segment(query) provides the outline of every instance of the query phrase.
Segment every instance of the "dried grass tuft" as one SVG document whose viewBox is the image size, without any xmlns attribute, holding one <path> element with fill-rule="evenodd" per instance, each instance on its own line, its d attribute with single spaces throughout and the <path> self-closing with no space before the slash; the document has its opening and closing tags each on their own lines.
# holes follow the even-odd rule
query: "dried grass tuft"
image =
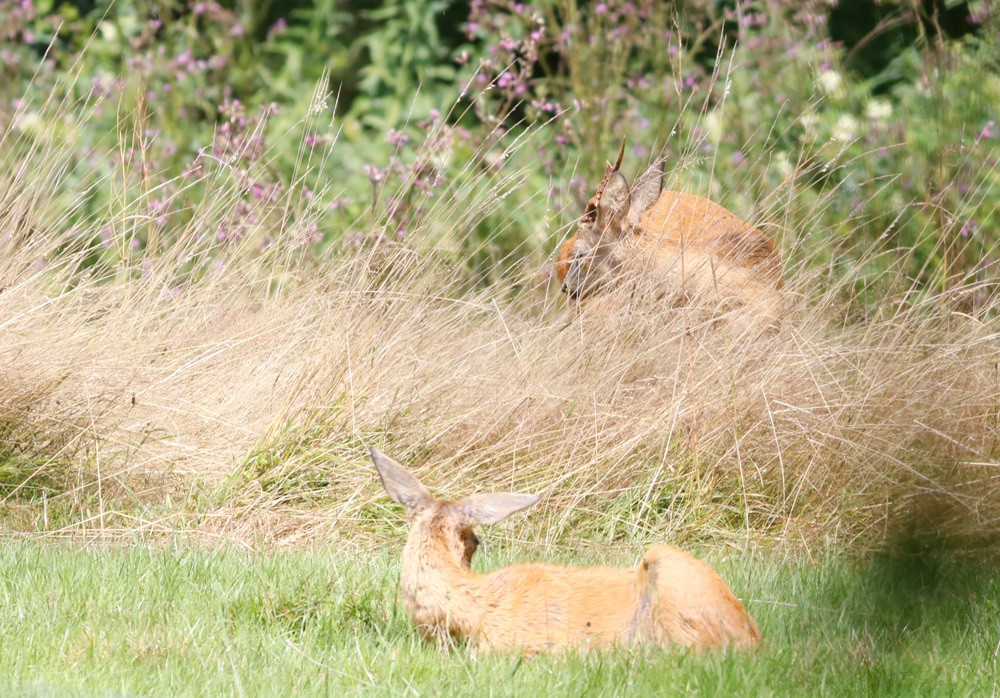
<svg viewBox="0 0 1000 698">
<path fill-rule="evenodd" d="M 1000 526 L 1000 341 L 995 288 L 956 283 L 946 294 L 919 293 L 902 278 L 888 278 L 882 310 L 863 316 L 843 299 L 857 278 L 830 279 L 799 263 L 787 269 L 788 315 L 778 332 L 763 332 L 751 322 L 717 321 L 705 308 L 624 314 L 603 319 L 576 316 L 529 255 L 523 267 L 489 288 L 473 287 L 449 261 L 444 238 L 462 234 L 504 203 L 495 188 L 519 186 L 516 174 L 497 183 L 471 168 L 416 226 L 407 244 L 382 242 L 339 247 L 316 259 L 303 245 L 307 212 L 273 233 L 276 243 L 262 251 L 252 239 L 228 248 L 206 240 L 201 230 L 233 198 L 233 183 L 216 173 L 211 195 L 183 228 L 166 232 L 148 262 L 87 265 L 88 242 L 109 228 L 123 247 L 144 219 L 142 191 L 68 240 L 65 203 L 49 194 L 70 170 L 54 145 L 25 149 L 0 141 L 5 160 L 0 182 L 0 422 L 1 502 L 15 507 L 75 501 L 75 515 L 55 527 L 29 516 L 34 529 L 173 532 L 184 530 L 298 540 L 318 533 L 363 536 L 389 509 L 364 449 L 375 443 L 444 495 L 504 489 L 541 493 L 549 539 L 571 534 L 610 542 L 622 536 L 689 538 L 750 535 L 813 542 L 833 537 L 867 546 L 886 540 L 896 523 L 927 506 L 970 547 L 989 545 Z M 760 218 L 807 227 L 809 212 L 788 210 L 795 202 L 774 194 L 782 208 Z M 976 315 L 960 312 L 957 300 L 972 292 L 995 300 L 979 303 Z M 793 259 L 796 237 L 790 229 L 782 245 Z"/>
</svg>

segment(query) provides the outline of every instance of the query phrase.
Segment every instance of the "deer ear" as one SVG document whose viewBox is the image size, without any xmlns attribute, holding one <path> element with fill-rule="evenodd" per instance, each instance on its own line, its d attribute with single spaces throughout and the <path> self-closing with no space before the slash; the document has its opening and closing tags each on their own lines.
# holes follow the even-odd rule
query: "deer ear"
<svg viewBox="0 0 1000 698">
<path fill-rule="evenodd" d="M 637 181 L 631 193 L 631 203 L 628 213 L 630 223 L 637 225 L 642 214 L 654 205 L 658 199 L 662 190 L 664 176 L 663 163 L 662 159 L 657 159 Z"/>
<path fill-rule="evenodd" d="M 497 493 L 493 494 L 486 494 L 472 495 L 456 502 L 454 506 L 472 523 L 487 524 L 496 523 L 505 519 L 515 513 L 536 504 L 539 500 L 538 495 L 505 493 Z"/>
<path fill-rule="evenodd" d="M 628 183 L 622 174 L 615 171 L 608 180 L 601 194 L 598 205 L 596 229 L 603 233 L 617 232 L 621 234 L 621 224 L 630 209 L 630 196 Z"/>
<path fill-rule="evenodd" d="M 392 499 L 407 510 L 407 514 L 411 515 L 433 502 L 434 498 L 422 484 L 401 465 L 372 447 L 371 456 L 378 472 L 383 486 Z"/>
</svg>

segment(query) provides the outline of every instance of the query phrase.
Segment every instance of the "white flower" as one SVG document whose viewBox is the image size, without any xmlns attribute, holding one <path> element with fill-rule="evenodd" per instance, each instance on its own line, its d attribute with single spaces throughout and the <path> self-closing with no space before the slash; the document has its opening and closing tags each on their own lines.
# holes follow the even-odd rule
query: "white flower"
<svg viewBox="0 0 1000 698">
<path fill-rule="evenodd" d="M 708 137 L 709 142 L 716 143 L 721 140 L 723 133 L 723 119 L 718 109 L 714 110 L 705 116 L 703 124 Z"/>
<path fill-rule="evenodd" d="M 118 30 L 114 24 L 106 20 L 100 22 L 98 25 L 98 29 L 101 35 L 102 39 L 110 43 L 116 42 L 118 39 Z"/>
<path fill-rule="evenodd" d="M 892 115 L 893 110 L 891 103 L 885 100 L 877 99 L 873 99 L 869 101 L 866 110 L 866 114 L 869 119 L 880 121 L 888 120 Z"/>
<path fill-rule="evenodd" d="M 813 110 L 802 114 L 798 119 L 799 122 L 808 136 L 812 137 L 816 135 L 819 119 L 818 115 Z"/>
<path fill-rule="evenodd" d="M 820 86 L 824 92 L 830 95 L 838 95 L 842 94 L 842 77 L 836 70 L 824 70 L 818 75 L 817 80 Z"/>
<path fill-rule="evenodd" d="M 42 120 L 37 111 L 30 111 L 21 113 L 15 123 L 16 128 L 25 132 L 36 133 L 42 130 Z"/>
<path fill-rule="evenodd" d="M 783 178 L 787 178 L 792 173 L 793 169 L 787 152 L 782 151 L 775 154 L 775 155 L 772 161 L 774 167 L 779 176 Z"/>
<path fill-rule="evenodd" d="M 844 113 L 840 116 L 834 126 L 832 136 L 835 140 L 844 141 L 852 140 L 856 137 L 858 126 L 857 120 L 849 114 Z"/>
</svg>

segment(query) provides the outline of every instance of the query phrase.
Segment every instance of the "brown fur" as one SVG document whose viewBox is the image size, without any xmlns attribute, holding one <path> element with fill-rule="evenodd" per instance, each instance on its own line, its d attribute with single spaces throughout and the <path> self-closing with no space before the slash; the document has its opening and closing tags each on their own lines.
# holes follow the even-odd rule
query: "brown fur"
<svg viewBox="0 0 1000 698">
<path fill-rule="evenodd" d="M 630 190 L 624 178 L 610 165 L 595 196 L 588 203 L 575 234 L 561 245 L 557 257 L 557 275 L 564 289 L 586 306 L 613 287 L 627 287 L 632 299 L 644 297 L 674 303 L 695 297 L 712 298 L 724 309 L 735 304 L 749 308 L 754 315 L 776 323 L 780 318 L 783 304 L 780 254 L 772 239 L 726 209 L 702 197 L 675 191 L 662 191 L 663 172 L 660 164 L 654 164 Z"/>
<path fill-rule="evenodd" d="M 536 496 L 508 494 L 477 495 L 453 502 L 435 499 L 403 467 L 373 449 L 372 455 L 388 493 L 408 510 L 411 526 L 403 553 L 401 587 L 404 604 L 422 636 L 429 639 L 450 637 L 468 642 L 477 650 L 535 652 L 571 648 L 605 648 L 618 644 L 648 643 L 660 646 L 676 645 L 694 648 L 753 647 L 761 640 L 758 627 L 720 577 L 707 565 L 673 546 L 657 545 L 649 549 L 637 569 L 573 568 L 542 563 L 515 564 L 483 575 L 470 571 L 477 542 L 471 528 L 478 522 L 495 522 L 538 501 Z"/>
</svg>

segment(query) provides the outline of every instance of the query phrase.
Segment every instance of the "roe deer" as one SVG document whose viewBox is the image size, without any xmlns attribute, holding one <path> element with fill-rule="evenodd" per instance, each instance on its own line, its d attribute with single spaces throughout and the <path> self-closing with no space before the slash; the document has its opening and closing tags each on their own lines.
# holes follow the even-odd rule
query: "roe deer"
<svg viewBox="0 0 1000 698">
<path fill-rule="evenodd" d="M 651 546 L 636 569 L 576 568 L 541 563 L 515 564 L 483 575 L 472 572 L 469 565 L 479 543 L 472 526 L 497 522 L 538 502 L 538 496 L 525 494 L 477 494 L 453 502 L 437 499 L 412 475 L 399 464 L 372 447 L 371 455 L 389 497 L 404 507 L 411 523 L 402 558 L 401 592 L 409 614 L 426 640 L 452 638 L 466 641 L 477 651 L 517 651 L 529 653 L 566 648 L 603 648 L 616 644 L 646 643 L 704 648 L 732 646 L 744 648 L 755 646 L 761 639 L 758 627 L 720 577 L 709 566 L 677 548 L 666 545 Z"/>
<path fill-rule="evenodd" d="M 752 316 L 775 325 L 780 319 L 783 304 L 780 256 L 772 239 L 721 206 L 706 199 L 686 193 L 662 190 L 664 173 L 661 157 L 638 179 L 632 190 L 619 170 L 624 150 L 624 143 L 616 165 L 608 165 L 598 189 L 588 203 L 574 235 L 561 245 L 557 259 L 557 274 L 565 292 L 585 306 L 612 288 L 626 288 L 635 296 L 640 289 L 650 292 L 652 298 L 672 302 L 694 297 L 708 298 L 723 308 L 744 306 Z"/>
</svg>

